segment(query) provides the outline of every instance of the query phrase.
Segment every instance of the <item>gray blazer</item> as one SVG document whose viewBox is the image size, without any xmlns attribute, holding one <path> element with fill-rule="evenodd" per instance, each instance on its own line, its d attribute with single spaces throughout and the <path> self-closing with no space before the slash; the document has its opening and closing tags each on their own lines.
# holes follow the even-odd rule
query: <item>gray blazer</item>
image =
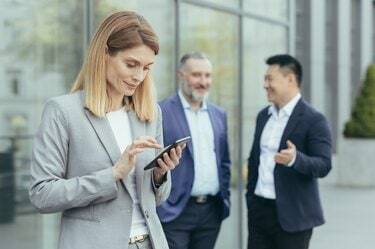
<svg viewBox="0 0 375 249">
<path fill-rule="evenodd" d="M 84 107 L 84 92 L 74 93 L 50 99 L 46 104 L 42 117 L 41 124 L 35 138 L 31 166 L 31 174 L 32 180 L 29 192 L 31 203 L 42 213 L 62 212 L 59 241 L 59 249 L 127 249 L 132 219 L 133 200 L 131 196 L 137 194 L 147 225 L 153 248 L 158 249 L 169 248 L 158 217 L 156 213 L 156 206 L 167 199 L 171 189 L 170 172 L 166 181 L 157 189 L 153 183 L 152 170 L 144 171 L 143 167 L 154 158 L 157 152 L 152 148 L 138 155 L 135 167 L 137 193 L 130 193 L 130 179 L 124 179 L 116 182 L 112 174 L 112 167 L 121 155 L 110 126 L 106 118 L 97 118 L 88 110 Z M 156 121 L 149 123 L 141 122 L 134 112 L 129 112 L 129 116 L 132 132 L 134 138 L 144 135 L 154 136 L 159 143 L 163 144 L 161 113 L 159 109 Z"/>
</svg>

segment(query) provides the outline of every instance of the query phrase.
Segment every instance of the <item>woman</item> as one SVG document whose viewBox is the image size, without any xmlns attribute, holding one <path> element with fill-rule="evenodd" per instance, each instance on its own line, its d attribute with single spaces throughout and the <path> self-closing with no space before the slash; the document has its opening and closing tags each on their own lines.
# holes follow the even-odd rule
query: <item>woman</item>
<svg viewBox="0 0 375 249">
<path fill-rule="evenodd" d="M 87 57 L 70 94 L 54 98 L 48 101 L 43 112 L 42 121 L 35 138 L 31 168 L 32 184 L 30 190 L 30 200 L 41 213 L 62 212 L 59 243 L 59 248 L 80 249 L 89 249 L 102 248 L 115 249 L 138 248 L 140 243 L 145 248 L 159 249 L 168 247 L 162 228 L 156 213 L 156 206 L 168 197 L 171 185 L 169 171 L 177 165 L 183 148 L 178 147 L 158 161 L 159 167 L 147 171 L 143 169 L 155 156 L 163 144 L 162 138 L 161 115 L 153 95 L 153 87 L 150 75 L 150 68 L 158 52 L 159 47 L 156 35 L 145 19 L 133 12 L 124 11 L 113 14 L 103 21 L 96 33 L 89 48 Z"/>
</svg>

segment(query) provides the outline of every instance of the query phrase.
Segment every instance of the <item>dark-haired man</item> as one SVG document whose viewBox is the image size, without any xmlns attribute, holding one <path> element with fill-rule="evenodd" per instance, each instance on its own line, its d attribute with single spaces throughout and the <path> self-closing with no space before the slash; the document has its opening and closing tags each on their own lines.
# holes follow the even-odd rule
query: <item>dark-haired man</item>
<svg viewBox="0 0 375 249">
<path fill-rule="evenodd" d="M 249 172 L 246 198 L 248 207 L 248 226 L 249 232 L 248 249 L 308 249 L 313 228 L 323 224 L 324 220 L 319 196 L 317 178 L 325 177 L 331 169 L 331 134 L 325 117 L 301 98 L 300 87 L 302 80 L 302 66 L 294 57 L 285 54 L 272 56 L 266 62 L 269 66 L 265 75 L 264 84 L 268 100 L 272 104 L 260 111 L 257 117 L 255 133 L 248 163 Z"/>
</svg>

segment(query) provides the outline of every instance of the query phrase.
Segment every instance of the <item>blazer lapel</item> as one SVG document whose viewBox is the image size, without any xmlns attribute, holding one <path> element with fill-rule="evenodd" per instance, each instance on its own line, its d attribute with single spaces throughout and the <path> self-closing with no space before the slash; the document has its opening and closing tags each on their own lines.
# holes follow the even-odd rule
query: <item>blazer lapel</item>
<svg viewBox="0 0 375 249">
<path fill-rule="evenodd" d="M 146 134 L 146 128 L 145 123 L 140 121 L 134 111 L 128 111 L 128 115 L 131 129 L 132 133 L 133 140 L 141 136 L 147 135 Z M 147 163 L 142 160 L 142 153 L 138 155 L 137 154 L 137 159 L 135 167 L 136 185 L 136 189 L 138 198 L 141 204 L 142 198 L 142 193 L 143 179 L 145 172 L 142 164 Z M 129 180 L 126 181 L 129 182 Z"/>
<path fill-rule="evenodd" d="M 99 139 L 109 156 L 113 165 L 117 162 L 121 155 L 120 149 L 119 149 L 113 133 L 109 123 L 107 119 L 105 118 L 100 118 L 93 115 L 89 110 L 85 108 L 85 113 L 88 119 L 95 131 Z"/>
<path fill-rule="evenodd" d="M 172 101 L 176 103 L 171 107 L 176 109 L 176 111 L 174 113 L 175 116 L 178 123 L 178 125 L 182 132 L 183 136 L 184 137 L 189 136 L 191 135 L 187 120 L 185 115 L 185 111 L 182 104 L 180 99 L 178 95 L 176 95 L 174 100 Z M 192 143 L 190 140 L 187 144 L 187 147 L 191 155 L 194 155 L 193 152 L 193 148 Z M 193 160 L 195 158 L 192 156 Z"/>
<path fill-rule="evenodd" d="M 208 112 L 211 123 L 212 129 L 213 129 L 214 141 L 214 148 L 216 156 L 218 169 L 221 171 L 220 162 L 220 149 L 219 151 L 220 145 L 220 136 L 218 124 L 220 124 L 220 120 L 217 120 L 217 116 L 215 114 L 211 105 L 209 104 L 207 104 Z"/>
<path fill-rule="evenodd" d="M 256 138 L 255 136 L 256 141 L 259 141 L 257 144 L 259 144 L 260 147 L 260 141 L 261 136 L 266 124 L 268 121 L 271 115 L 271 114 L 268 113 L 268 108 L 267 108 L 264 113 L 265 114 L 262 114 L 259 120 L 259 132 L 256 133 Z"/>
<path fill-rule="evenodd" d="M 269 119 L 271 115 L 269 114 L 268 113 L 268 109 L 267 107 L 260 115 L 259 120 L 256 125 L 254 140 L 253 145 L 254 143 L 254 158 L 255 162 L 253 162 L 258 168 L 259 164 L 259 160 L 261 151 L 261 136 L 266 124 Z"/>
<path fill-rule="evenodd" d="M 87 117 L 94 129 L 99 139 L 109 156 L 113 165 L 118 161 L 121 155 L 121 152 L 118 146 L 112 130 L 108 121 L 107 118 L 99 118 L 95 116 L 87 109 L 85 109 L 85 113 Z M 133 198 L 131 189 L 129 176 L 125 179 L 121 181 L 123 185 L 128 192 L 131 196 Z M 139 131 L 132 129 L 132 133 L 133 137 L 137 137 L 134 135 Z M 131 127 L 133 127 L 131 119 L 131 115 L 128 116 L 130 121 Z"/>
<path fill-rule="evenodd" d="M 293 111 L 290 117 L 286 126 L 280 142 L 279 149 L 279 151 L 286 147 L 286 142 L 289 136 L 293 131 L 296 127 L 300 120 L 303 115 L 305 106 L 303 99 L 301 98 L 298 102 Z"/>
</svg>

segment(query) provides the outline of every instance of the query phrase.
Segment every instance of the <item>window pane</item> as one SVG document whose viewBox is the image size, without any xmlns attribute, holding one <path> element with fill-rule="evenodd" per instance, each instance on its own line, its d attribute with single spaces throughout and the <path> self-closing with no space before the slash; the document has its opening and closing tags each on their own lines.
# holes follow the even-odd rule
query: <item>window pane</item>
<svg viewBox="0 0 375 249">
<path fill-rule="evenodd" d="M 228 135 L 231 150 L 232 168 L 232 183 L 235 184 L 238 180 L 237 174 L 238 168 L 237 152 L 239 123 L 238 122 L 238 108 L 239 104 L 238 87 L 239 82 L 238 75 L 238 29 L 239 21 L 238 17 L 204 8 L 197 7 L 185 4 L 181 5 L 181 16 L 180 20 L 181 24 L 181 35 L 180 39 L 181 43 L 181 55 L 187 52 L 196 51 L 201 51 L 207 54 L 211 60 L 213 65 L 213 80 L 212 89 L 210 95 L 210 100 L 224 108 L 228 112 L 229 131 Z M 216 248 L 238 248 L 238 215 L 231 215 L 223 224 Z M 232 204 L 237 203 L 238 196 L 234 187 L 232 190 Z"/>
<path fill-rule="evenodd" d="M 2 36 L 0 43 L 0 80 L 1 84 L 0 99 L 0 221 L 0 235 L 1 247 L 23 249 L 30 248 L 56 248 L 57 236 L 57 215 L 38 215 L 29 202 L 28 193 L 28 188 L 30 181 L 30 174 L 29 170 L 32 138 L 40 121 L 41 112 L 45 101 L 52 96 L 60 95 L 66 93 L 70 88 L 82 63 L 83 47 L 83 6 L 81 1 L 37 0 L 33 1 L 23 0 L 2 0 L 0 4 L 0 29 Z"/>
<path fill-rule="evenodd" d="M 288 4 L 289 0 L 261 0 L 263 1 L 255 0 L 247 0 L 243 1 L 244 10 L 253 13 L 260 15 L 263 15 L 272 18 L 276 19 L 285 20 L 284 21 L 288 19 Z"/>
<path fill-rule="evenodd" d="M 144 16 L 158 35 L 160 43 L 160 49 L 159 54 L 156 58 L 156 62 L 152 70 L 153 77 L 157 91 L 158 97 L 160 99 L 164 98 L 174 91 L 175 86 L 174 81 L 174 23 L 173 19 L 174 17 L 174 8 L 170 0 L 162 0 L 158 1 L 150 0 L 144 0 L 140 1 L 134 0 L 127 1 L 119 0 L 95 0 L 94 10 L 95 9 L 94 19 L 95 27 L 107 16 L 113 11 L 128 10 L 136 11 L 138 13 Z"/>
<path fill-rule="evenodd" d="M 245 19 L 244 24 L 244 36 L 243 41 L 244 47 L 243 64 L 244 62 L 243 79 L 244 79 L 242 95 L 243 100 L 243 118 L 242 122 L 243 128 L 243 156 L 242 161 L 245 166 L 249 154 L 255 128 L 256 115 L 261 109 L 267 105 L 266 95 L 263 88 L 264 76 L 267 67 L 265 60 L 271 55 L 287 52 L 287 30 L 283 27 L 264 23 L 251 19 Z"/>
<path fill-rule="evenodd" d="M 211 2 L 216 5 L 219 5 L 224 7 L 239 8 L 239 1 L 241 0 L 206 0 L 206 2 Z"/>
</svg>

